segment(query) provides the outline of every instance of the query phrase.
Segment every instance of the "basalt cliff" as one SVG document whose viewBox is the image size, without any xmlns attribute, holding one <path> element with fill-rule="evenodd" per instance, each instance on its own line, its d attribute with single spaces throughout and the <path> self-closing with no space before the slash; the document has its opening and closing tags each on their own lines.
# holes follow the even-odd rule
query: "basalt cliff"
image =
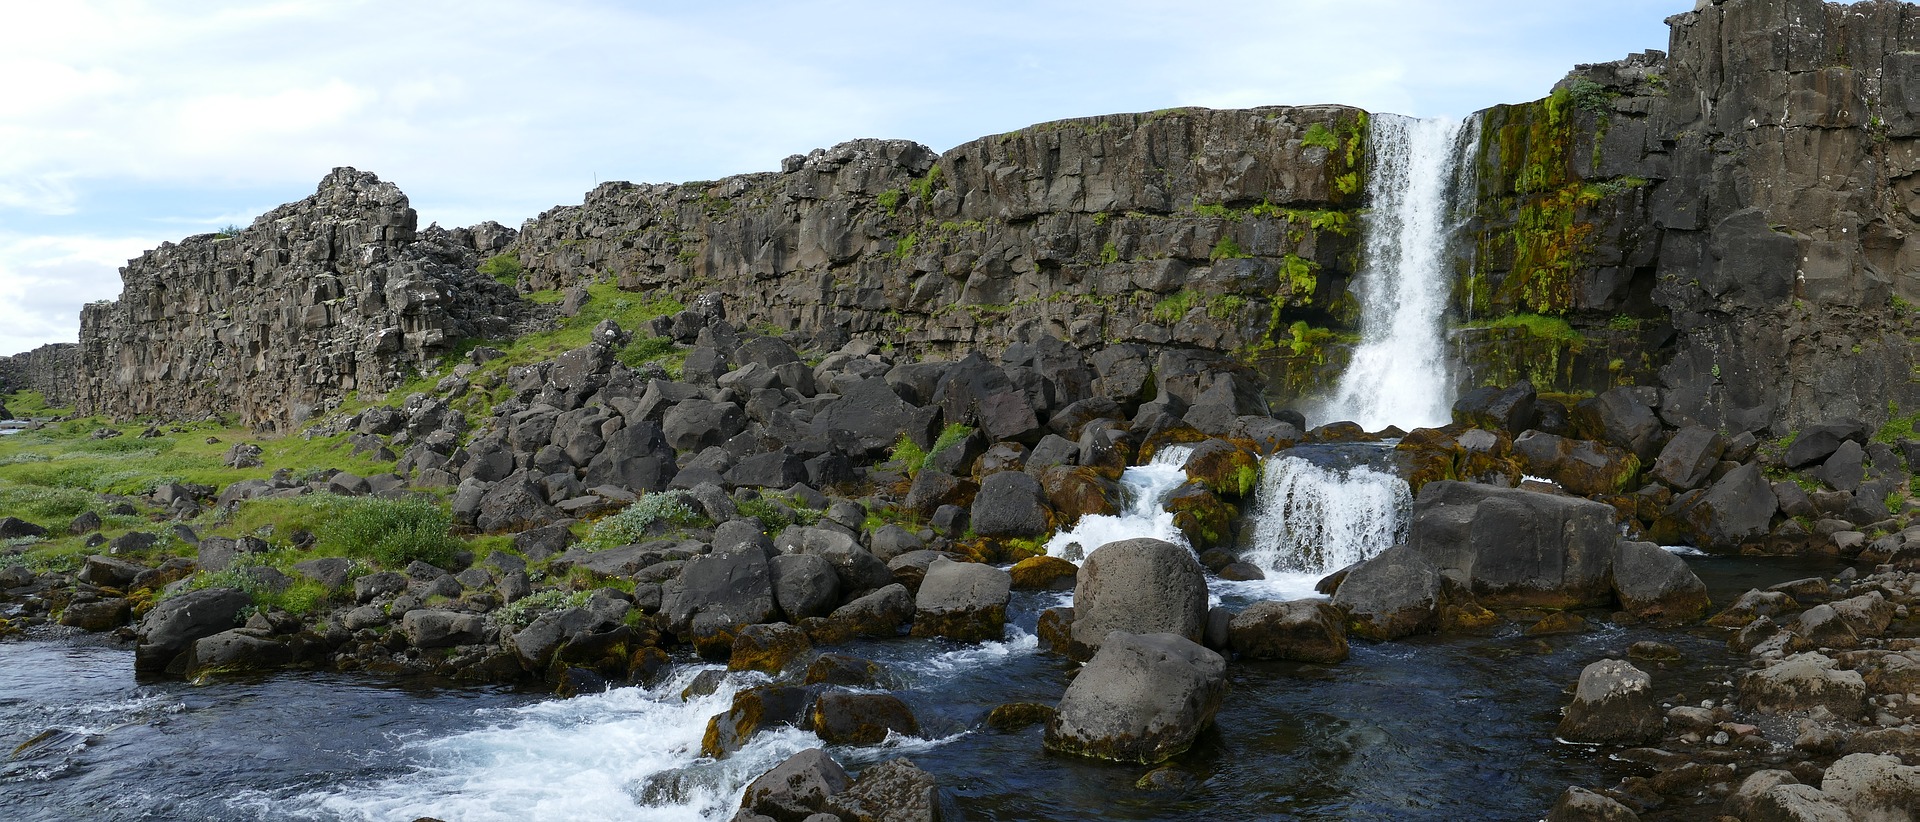
<svg viewBox="0 0 1920 822">
<path fill-rule="evenodd" d="M 120 416 L 234 413 L 260 428 L 285 430 L 359 392 L 389 391 L 470 339 L 505 337 L 541 312 L 475 268 L 497 254 L 517 259 L 519 294 L 611 281 L 636 292 L 723 295 L 730 321 L 824 349 L 857 337 L 911 356 L 942 358 L 1052 336 L 1094 356 L 1109 348 L 1177 370 L 1196 360 L 1234 374 L 1239 406 L 1288 405 L 1337 378 L 1359 318 L 1351 283 L 1366 222 L 1369 114 L 1326 106 L 1225 111 L 1182 109 L 1061 121 L 979 139 L 940 154 L 911 142 L 862 140 L 788 159 L 779 171 L 676 186 L 609 183 L 512 229 L 420 230 L 403 193 L 369 174 L 339 169 L 309 198 L 266 214 L 235 236 L 200 235 L 152 251 L 124 267 L 121 299 L 87 307 L 77 349 L 0 364 L 10 383 L 73 398 L 83 410 Z M 1783 435 L 1815 420 L 1851 415 L 1876 426 L 1920 399 L 1920 7 L 1906 3 L 1724 0 L 1672 18 L 1671 48 L 1576 69 L 1543 100 L 1482 111 L 1451 314 L 1463 386 L 1531 380 L 1541 391 L 1586 395 L 1619 385 L 1657 385 L 1666 422 Z M 1133 386 L 1148 393 L 1179 381 L 1169 373 Z"/>
</svg>

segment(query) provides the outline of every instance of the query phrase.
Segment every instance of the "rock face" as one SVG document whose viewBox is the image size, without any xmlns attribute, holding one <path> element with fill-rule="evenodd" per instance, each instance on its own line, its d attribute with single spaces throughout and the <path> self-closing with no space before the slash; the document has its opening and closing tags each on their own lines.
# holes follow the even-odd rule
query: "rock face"
<svg viewBox="0 0 1920 822">
<path fill-rule="evenodd" d="M 234 237 L 203 235 L 154 250 L 124 268 L 121 300 L 85 309 L 73 394 L 82 409 L 121 416 L 235 411 L 255 425 L 280 428 L 329 407 L 352 388 L 389 389 L 464 337 L 501 335 L 528 308 L 474 268 L 482 257 L 505 251 L 525 265 L 516 285 L 525 290 L 575 288 L 612 270 L 629 290 L 690 296 L 688 283 L 728 295 L 733 326 L 788 328 L 829 350 L 854 337 L 891 344 L 906 357 L 999 354 L 1049 334 L 1086 354 L 1068 393 L 1134 406 L 1163 393 L 1191 404 L 1217 385 L 1242 414 L 1251 400 L 1290 400 L 1330 381 L 1347 359 L 1334 333 L 1353 330 L 1358 312 L 1348 286 L 1365 196 L 1368 116 L 1355 108 L 1318 106 L 1221 111 L 1186 109 L 1059 121 L 975 140 L 940 155 L 909 141 L 860 140 L 786 159 L 780 170 L 681 186 L 610 182 L 511 231 L 492 224 L 449 232 L 420 230 L 403 194 L 370 175 L 340 168 L 309 199 L 272 211 Z M 1598 394 L 1567 413 L 1493 392 L 1470 406 L 1515 436 L 1534 419 L 1591 445 L 1562 463 L 1584 482 L 1604 483 L 1623 468 L 1609 448 L 1651 465 L 1663 452 L 1647 424 L 1780 436 L 1819 419 L 1852 415 L 1877 428 L 1897 407 L 1920 407 L 1915 305 L 1920 294 L 1920 94 L 1909 94 L 1920 8 L 1905 3 L 1825 4 L 1817 0 L 1722 0 L 1673 17 L 1669 49 L 1576 69 L 1546 99 L 1484 111 L 1474 177 L 1471 261 L 1454 287 L 1453 318 L 1537 314 L 1569 321 L 1571 334 L 1545 334 L 1506 324 L 1464 329 L 1462 383 Z M 1019 381 L 969 380 L 965 400 L 938 405 L 995 435 L 1033 441 L 1046 421 Z M 1661 481 L 1690 485 L 1713 449 L 1693 437 L 1669 457 Z M 857 407 L 816 414 L 876 449 L 912 425 L 857 427 Z M 1245 361 L 1265 379 L 1225 384 L 1194 362 Z M 726 363 L 725 345 L 693 351 L 690 379 Z M 62 354 L 50 351 L 21 372 L 57 371 Z"/>
<path fill-rule="evenodd" d="M 1475 383 L 1509 384 L 1526 375 L 1542 390 L 1605 389 L 1623 370 L 1663 389 L 1657 411 L 1669 424 L 1738 432 L 1769 429 L 1777 436 L 1830 416 L 1853 416 L 1882 424 L 1889 398 L 1905 409 L 1920 405 L 1920 385 L 1908 379 L 1920 355 L 1912 332 L 1920 285 L 1912 260 L 1919 251 L 1914 145 L 1920 145 L 1920 95 L 1913 94 L 1911 34 L 1920 8 L 1907 3 L 1828 4 L 1815 0 L 1719 0 L 1670 18 L 1671 48 L 1575 69 L 1546 100 L 1487 111 L 1477 173 L 1480 224 L 1473 276 L 1459 285 L 1475 317 L 1524 312 L 1566 316 L 1584 337 L 1578 345 L 1484 331 L 1480 357 L 1468 356 Z"/>
<path fill-rule="evenodd" d="M 234 627 L 241 609 L 252 604 L 251 598 L 241 591 L 225 588 L 211 588 L 186 593 L 160 603 L 143 617 L 136 631 L 135 668 L 143 673 L 165 671 L 197 641 Z"/>
<path fill-rule="evenodd" d="M 0 395 L 21 391 L 39 391 L 51 406 L 70 406 L 76 402 L 77 377 L 80 372 L 79 347 L 70 343 L 54 343 L 15 355 L 0 357 Z"/>
<path fill-rule="evenodd" d="M 510 289 L 475 272 L 480 258 L 514 237 L 511 230 L 490 225 L 463 231 L 418 230 L 416 214 L 398 188 L 367 173 L 341 167 L 322 180 L 315 196 L 272 210 L 234 236 L 198 235 L 151 251 L 122 268 L 123 291 L 118 302 L 89 304 L 82 312 L 75 400 L 83 411 L 123 417 L 146 414 L 180 417 L 208 413 L 235 413 L 247 424 L 277 430 L 308 419 L 355 389 L 386 390 L 403 382 L 409 368 L 433 365 L 462 338 L 506 335 L 526 308 Z"/>
<path fill-rule="evenodd" d="M 1070 684 L 1044 734 L 1047 749 L 1111 760 L 1155 764 L 1183 752 L 1211 722 L 1226 693 L 1226 662 L 1221 656 L 1184 637 L 1164 633 L 1139 635 L 1116 631 L 1106 636 L 1099 651 Z"/>
</svg>

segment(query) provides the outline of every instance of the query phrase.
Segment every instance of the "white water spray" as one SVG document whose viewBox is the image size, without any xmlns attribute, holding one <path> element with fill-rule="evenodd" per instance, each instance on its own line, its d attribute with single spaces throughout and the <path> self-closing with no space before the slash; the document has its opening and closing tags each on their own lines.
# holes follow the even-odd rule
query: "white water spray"
<svg viewBox="0 0 1920 822">
<path fill-rule="evenodd" d="M 1476 142 L 1473 128 L 1453 119 L 1417 120 L 1396 115 L 1376 115 L 1371 122 L 1368 191 L 1373 206 L 1363 225 L 1365 239 L 1357 287 L 1360 304 L 1362 341 L 1331 399 L 1320 409 L 1322 421 L 1351 420 L 1372 431 L 1395 425 L 1406 428 L 1443 425 L 1450 420 L 1453 389 L 1443 323 L 1452 281 L 1450 240 L 1456 224 L 1454 193 L 1471 190 L 1471 164 L 1460 161 Z"/>
<path fill-rule="evenodd" d="M 1136 538 L 1149 537 L 1187 546 L 1187 539 L 1174 524 L 1174 515 L 1165 509 L 1164 504 L 1168 496 L 1189 479 L 1183 467 L 1192 454 L 1192 447 L 1184 445 L 1168 445 L 1157 450 L 1148 464 L 1127 468 L 1121 480 L 1127 499 L 1127 508 L 1117 515 L 1084 515 L 1072 529 L 1056 533 L 1045 546 L 1048 555 L 1079 562 L 1088 553 L 1110 542 Z"/>
<path fill-rule="evenodd" d="M 1316 578 L 1373 556 L 1404 538 L 1413 497 L 1407 483 L 1394 474 L 1365 464 L 1342 469 L 1322 466 L 1296 456 L 1279 456 L 1267 464 L 1255 496 L 1252 515 L 1253 545 L 1242 559 L 1270 572 L 1312 575 Z"/>
</svg>

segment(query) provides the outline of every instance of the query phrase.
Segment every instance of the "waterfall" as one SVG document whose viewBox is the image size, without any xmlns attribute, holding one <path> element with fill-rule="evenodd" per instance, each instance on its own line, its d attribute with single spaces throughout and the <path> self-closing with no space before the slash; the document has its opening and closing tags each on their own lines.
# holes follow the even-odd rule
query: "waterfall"
<svg viewBox="0 0 1920 822">
<path fill-rule="evenodd" d="M 1084 515 L 1072 529 L 1056 533 L 1045 546 L 1047 554 L 1078 562 L 1088 553 L 1109 542 L 1145 537 L 1157 538 L 1183 546 L 1189 544 L 1174 522 L 1174 515 L 1165 510 L 1164 502 L 1171 493 L 1189 479 L 1183 467 L 1192 454 L 1192 447 L 1184 445 L 1166 445 L 1157 450 L 1148 464 L 1127 468 L 1120 481 L 1127 500 L 1125 509 L 1116 515 Z"/>
<path fill-rule="evenodd" d="M 1295 448 L 1269 459 L 1255 494 L 1250 519 L 1251 545 L 1241 558 L 1271 573 L 1321 576 L 1372 556 L 1405 538 L 1412 501 L 1409 485 L 1389 468 L 1377 464 L 1391 453 L 1376 446 L 1350 445 L 1310 452 Z M 1373 450 L 1377 454 L 1368 457 L 1361 449 Z"/>
<path fill-rule="evenodd" d="M 1373 116 L 1369 139 L 1370 167 L 1367 185 L 1372 209 L 1363 221 L 1364 244 L 1356 288 L 1362 310 L 1360 343 L 1334 394 L 1320 410 L 1323 421 L 1351 420 L 1372 431 L 1395 425 L 1405 428 L 1442 425 L 1450 420 L 1453 386 L 1445 338 L 1445 318 L 1452 282 L 1451 236 L 1459 225 L 1457 193 L 1471 193 L 1473 163 L 1461 161 L 1477 143 L 1477 129 L 1452 118 L 1417 120 L 1396 115 Z"/>
</svg>

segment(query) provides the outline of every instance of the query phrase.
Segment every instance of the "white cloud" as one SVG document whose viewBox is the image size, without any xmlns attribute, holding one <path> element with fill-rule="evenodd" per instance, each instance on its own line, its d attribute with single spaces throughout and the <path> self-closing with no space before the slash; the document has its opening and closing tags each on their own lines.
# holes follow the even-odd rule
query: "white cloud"
<svg viewBox="0 0 1920 822">
<path fill-rule="evenodd" d="M 74 342 L 77 338 L 79 309 L 88 302 L 116 298 L 121 290 L 116 268 L 161 241 L 153 236 L 26 236 L 0 232 L 0 352 L 17 353 L 50 342 Z"/>
</svg>

